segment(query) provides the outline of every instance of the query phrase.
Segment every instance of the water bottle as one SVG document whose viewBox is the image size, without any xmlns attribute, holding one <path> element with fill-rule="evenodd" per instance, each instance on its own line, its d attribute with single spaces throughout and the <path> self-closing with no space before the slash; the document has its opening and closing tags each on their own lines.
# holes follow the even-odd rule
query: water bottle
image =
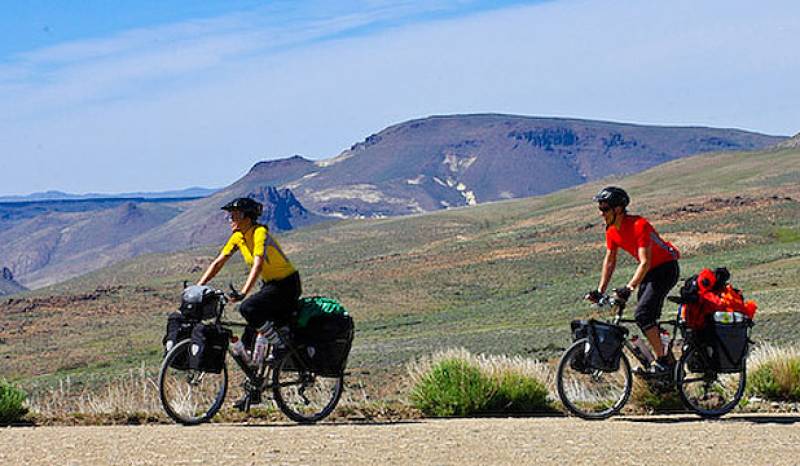
<svg viewBox="0 0 800 466">
<path fill-rule="evenodd" d="M 660 334 L 663 355 L 667 355 L 670 342 L 670 336 L 667 330 L 663 329 L 661 329 Z"/>
<path fill-rule="evenodd" d="M 646 361 L 648 364 L 654 360 L 653 355 L 648 346 L 643 339 L 639 338 L 638 335 L 634 335 L 631 339 L 631 343 L 632 343 L 634 347 Z"/>
<path fill-rule="evenodd" d="M 253 364 L 260 365 L 264 359 L 269 341 L 267 337 L 264 333 L 259 332 L 256 339 L 253 354 Z"/>
<path fill-rule="evenodd" d="M 733 317 L 732 313 L 723 311 L 715 312 L 713 317 L 715 322 L 726 324 L 729 324 L 733 322 Z"/>
<path fill-rule="evenodd" d="M 250 364 L 250 359 L 243 342 L 236 336 L 232 336 L 231 339 L 233 343 L 232 352 L 234 356 L 240 359 L 246 365 Z"/>
</svg>

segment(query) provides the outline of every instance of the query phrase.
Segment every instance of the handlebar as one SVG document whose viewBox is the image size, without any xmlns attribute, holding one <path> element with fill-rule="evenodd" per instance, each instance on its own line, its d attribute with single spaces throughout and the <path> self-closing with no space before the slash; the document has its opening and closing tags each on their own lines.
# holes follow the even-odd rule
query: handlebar
<svg viewBox="0 0 800 466">
<path fill-rule="evenodd" d="M 623 314 L 627 300 L 623 300 L 616 296 L 612 296 L 608 294 L 601 294 L 596 300 L 592 300 L 592 305 L 598 308 L 604 308 L 617 309 L 614 318 L 614 324 L 619 323 L 622 319 Z M 589 299 L 588 295 L 583 299 Z"/>
</svg>

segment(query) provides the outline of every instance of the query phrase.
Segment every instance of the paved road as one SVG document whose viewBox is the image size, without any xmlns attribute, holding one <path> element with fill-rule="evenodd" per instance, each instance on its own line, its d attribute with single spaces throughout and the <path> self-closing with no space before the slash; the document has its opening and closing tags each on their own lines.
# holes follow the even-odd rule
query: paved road
<svg viewBox="0 0 800 466">
<path fill-rule="evenodd" d="M 261 426 L 239 425 L 207 425 L 191 428 L 167 425 L 112 427 L 64 427 L 0 428 L 0 464 L 40 464 L 55 465 L 112 464 L 116 465 L 219 464 L 241 465 L 286 464 L 482 464 L 657 464 L 661 465 L 706 464 L 767 465 L 800 464 L 800 416 L 739 415 L 715 422 L 702 421 L 689 416 L 617 418 L 601 422 L 585 422 L 570 418 L 476 419 L 429 420 L 389 424 L 330 424 L 307 426 L 288 424 Z"/>
</svg>

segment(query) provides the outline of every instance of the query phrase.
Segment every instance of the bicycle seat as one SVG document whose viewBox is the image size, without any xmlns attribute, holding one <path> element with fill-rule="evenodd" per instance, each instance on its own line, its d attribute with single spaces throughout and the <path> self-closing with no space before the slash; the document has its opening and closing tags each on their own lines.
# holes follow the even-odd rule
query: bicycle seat
<svg viewBox="0 0 800 466">
<path fill-rule="evenodd" d="M 685 299 L 680 296 L 668 296 L 667 299 L 671 302 L 678 304 L 686 304 L 691 302 Z"/>
</svg>

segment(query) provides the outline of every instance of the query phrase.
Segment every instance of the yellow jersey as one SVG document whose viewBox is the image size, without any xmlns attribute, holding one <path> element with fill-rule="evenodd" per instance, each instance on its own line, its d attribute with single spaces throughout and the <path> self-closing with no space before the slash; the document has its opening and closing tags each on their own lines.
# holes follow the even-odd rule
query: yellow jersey
<svg viewBox="0 0 800 466">
<path fill-rule="evenodd" d="M 238 249 L 241 253 L 246 263 L 251 267 L 256 256 L 261 256 L 265 259 L 260 277 L 265 281 L 280 280 L 296 272 L 296 270 L 284 253 L 275 239 L 270 235 L 266 226 L 256 224 L 244 233 L 238 231 L 233 233 L 223 248 L 220 254 L 228 256 Z"/>
</svg>

